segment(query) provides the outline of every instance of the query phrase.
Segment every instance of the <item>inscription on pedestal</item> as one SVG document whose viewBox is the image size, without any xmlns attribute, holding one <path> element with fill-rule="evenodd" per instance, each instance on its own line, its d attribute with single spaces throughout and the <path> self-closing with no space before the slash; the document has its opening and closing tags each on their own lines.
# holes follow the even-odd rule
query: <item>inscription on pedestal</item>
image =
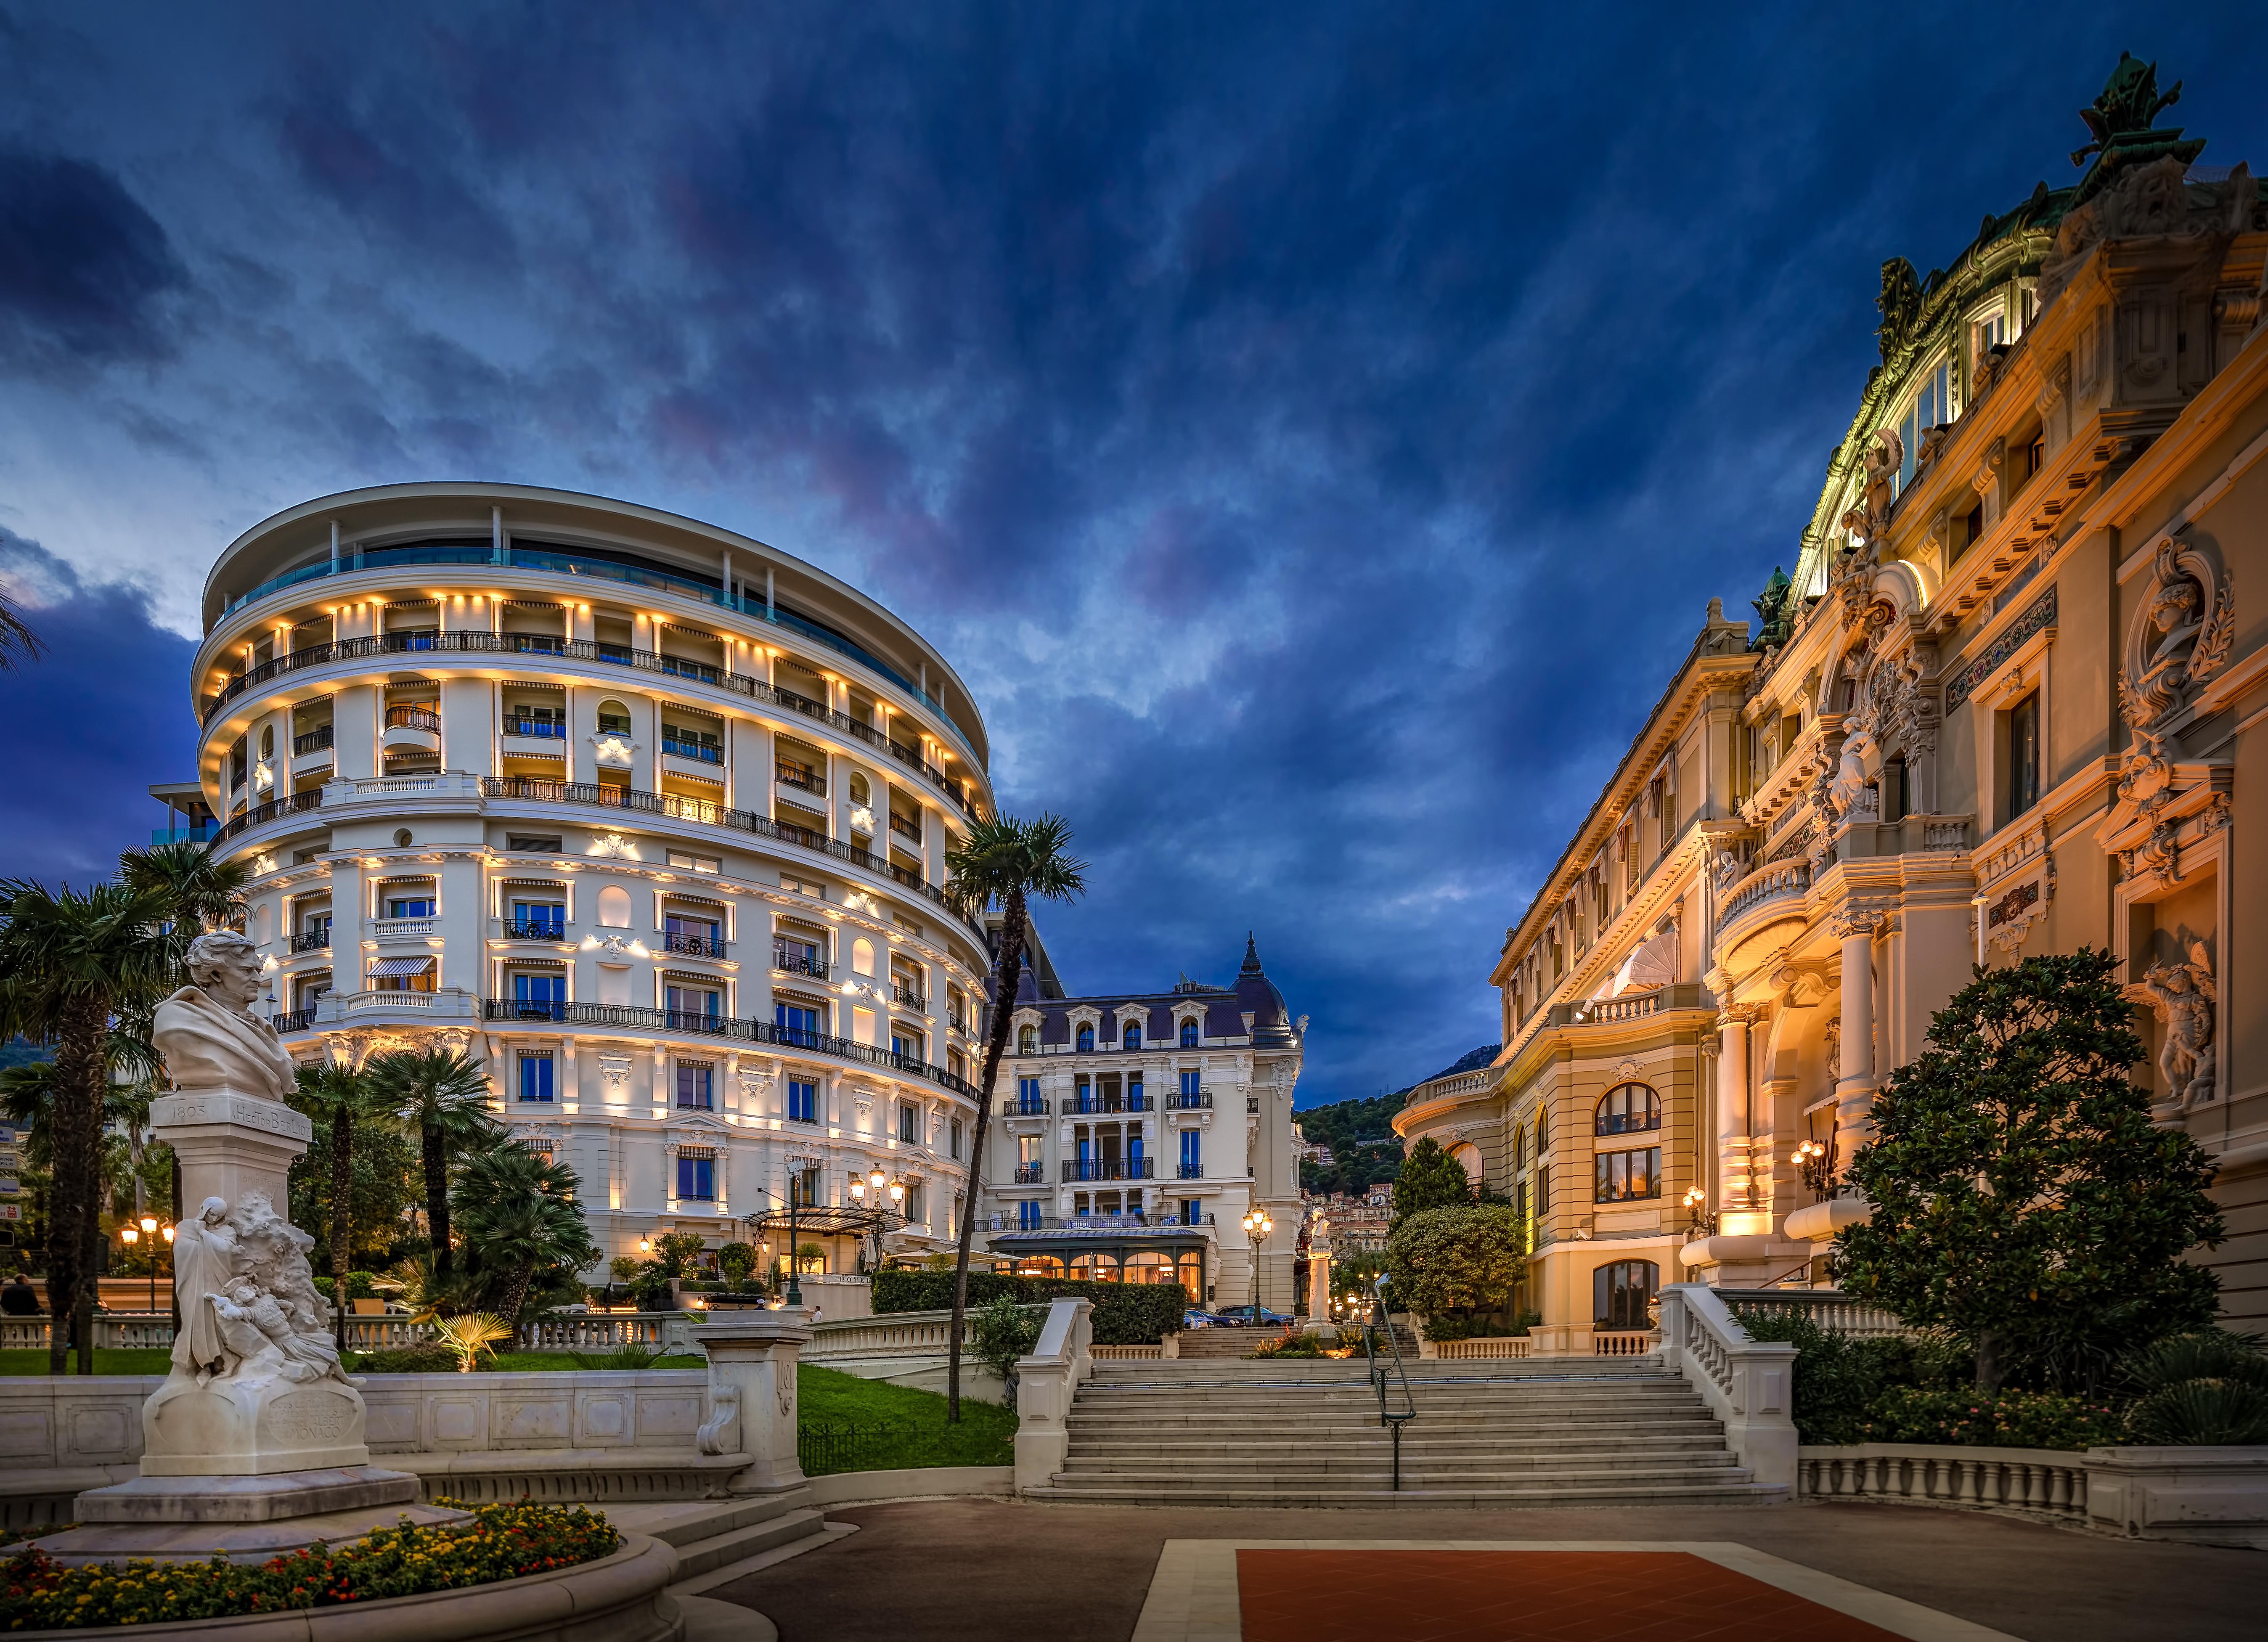
<svg viewBox="0 0 2268 1642">
<path fill-rule="evenodd" d="M 228 1092 L 190 1092 L 161 1096 L 151 1103 L 151 1125 L 158 1129 L 227 1123 L 237 1124 L 304 1142 L 312 1138 L 313 1124 L 308 1117 L 277 1101 Z"/>
<path fill-rule="evenodd" d="M 279 1442 L 299 1447 L 320 1447 L 348 1439 L 356 1423 L 356 1410 L 344 1398 L 317 1393 L 302 1392 L 288 1395 L 263 1410 L 262 1422 L 269 1434 Z"/>
</svg>

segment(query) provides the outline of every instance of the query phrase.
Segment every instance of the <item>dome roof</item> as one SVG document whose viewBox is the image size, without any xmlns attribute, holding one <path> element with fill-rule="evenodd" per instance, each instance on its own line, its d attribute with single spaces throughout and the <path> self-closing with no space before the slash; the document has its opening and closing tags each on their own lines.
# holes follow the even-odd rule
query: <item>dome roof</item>
<svg viewBox="0 0 2268 1642">
<path fill-rule="evenodd" d="M 1293 1041 L 1289 1013 L 1281 992 L 1264 973 L 1252 937 L 1248 933 L 1247 951 L 1234 986 L 1240 1011 L 1252 1016 L 1252 1040 L 1256 1047 L 1289 1047 Z"/>
</svg>

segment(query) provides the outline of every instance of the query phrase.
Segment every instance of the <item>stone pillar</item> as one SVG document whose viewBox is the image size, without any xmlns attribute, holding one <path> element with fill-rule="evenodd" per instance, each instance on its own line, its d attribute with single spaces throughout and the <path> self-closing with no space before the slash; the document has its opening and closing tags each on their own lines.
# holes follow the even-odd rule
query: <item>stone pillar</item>
<svg viewBox="0 0 2268 1642">
<path fill-rule="evenodd" d="M 1837 917 L 1834 928 L 1842 943 L 1840 1064 L 1836 1088 L 1836 1140 L 1839 1164 L 1845 1167 L 1868 1134 L 1870 1108 L 1877 1087 L 1874 1063 L 1873 943 L 1882 915 L 1874 909 L 1850 908 Z"/>
<path fill-rule="evenodd" d="M 1721 1215 L 1742 1213 L 1753 1210 L 1749 1172 L 1750 1126 L 1749 1109 L 1750 1056 L 1749 1033 L 1753 1011 L 1742 1007 L 1728 1007 L 1719 1015 L 1720 1049 L 1717 1062 L 1717 1130 L 1719 1154 L 1719 1205 Z"/>
<path fill-rule="evenodd" d="M 814 1338 L 809 1310 L 720 1313 L 688 1332 L 710 1359 L 707 1416 L 696 1436 L 696 1446 L 705 1454 L 745 1455 L 747 1464 L 727 1485 L 737 1495 L 782 1493 L 806 1485 L 798 1456 L 797 1369 L 800 1349 Z"/>
</svg>

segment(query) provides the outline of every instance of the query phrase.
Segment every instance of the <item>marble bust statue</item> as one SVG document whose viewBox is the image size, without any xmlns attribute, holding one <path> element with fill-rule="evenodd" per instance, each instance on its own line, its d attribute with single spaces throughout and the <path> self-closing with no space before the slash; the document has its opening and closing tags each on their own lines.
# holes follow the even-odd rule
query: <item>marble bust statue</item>
<svg viewBox="0 0 2268 1642">
<path fill-rule="evenodd" d="M 295 1066 L 271 1027 L 251 1012 L 262 987 L 261 959 L 255 945 L 240 934 L 225 931 L 201 935 L 189 946 L 186 965 L 192 982 L 166 999 L 155 1011 L 154 1038 L 177 1089 L 189 1091 L 222 1088 L 279 1101 L 295 1086 Z"/>
</svg>

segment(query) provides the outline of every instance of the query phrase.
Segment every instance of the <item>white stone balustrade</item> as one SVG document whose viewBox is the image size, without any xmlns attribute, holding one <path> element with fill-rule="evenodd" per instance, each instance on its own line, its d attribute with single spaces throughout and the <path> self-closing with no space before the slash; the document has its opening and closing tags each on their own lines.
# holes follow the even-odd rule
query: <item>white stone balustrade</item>
<svg viewBox="0 0 2268 1642">
<path fill-rule="evenodd" d="M 1666 1366 L 1681 1373 L 1700 1393 L 1725 1429 L 1728 1447 L 1757 1483 L 1795 1488 L 1798 1482 L 1798 1440 L 1793 1417 L 1795 1345 L 1752 1340 L 1715 1292 L 1702 1284 L 1677 1284 L 1660 1290 L 1661 1355 Z"/>
<path fill-rule="evenodd" d="M 1847 1498 L 1941 1506 L 2014 1508 L 2080 1520 L 2088 1512 L 2087 1455 L 2080 1453 L 1941 1445 L 1864 1444 L 1836 1447 L 1804 1446 L 1798 1449 L 1800 1494 L 1807 1498 Z"/>
<path fill-rule="evenodd" d="M 1054 1299 L 1040 1338 L 1032 1353 L 1017 1363 L 1019 1427 L 1014 1440 L 1015 1485 L 1019 1491 L 1047 1484 L 1064 1468 L 1068 1454 L 1068 1416 L 1079 1386 L 1092 1374 L 1092 1303 L 1083 1298 Z"/>
</svg>

